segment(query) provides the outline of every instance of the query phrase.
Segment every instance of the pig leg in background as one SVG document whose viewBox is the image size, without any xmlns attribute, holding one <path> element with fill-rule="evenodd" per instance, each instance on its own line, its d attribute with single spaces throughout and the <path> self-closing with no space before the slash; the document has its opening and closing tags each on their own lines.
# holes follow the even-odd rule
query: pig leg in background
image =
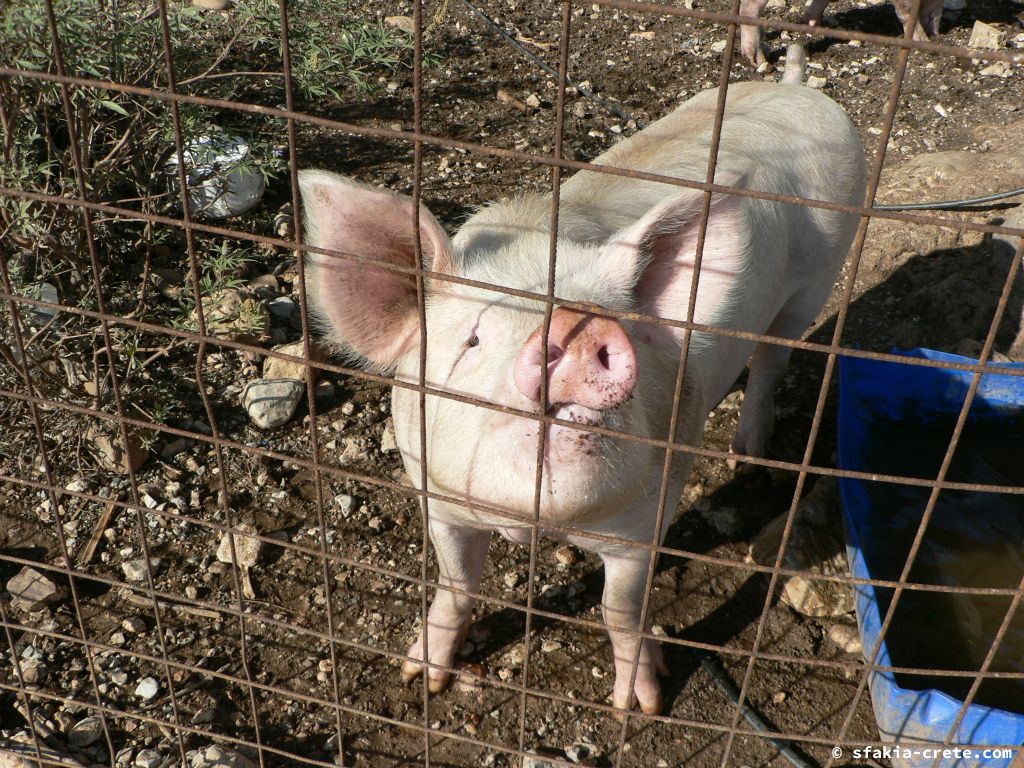
<svg viewBox="0 0 1024 768">
<path fill-rule="evenodd" d="M 602 603 L 604 622 L 608 626 L 615 664 L 615 679 L 613 691 L 613 706 L 624 710 L 631 709 L 634 701 L 638 701 L 643 713 L 659 714 L 663 703 L 657 674 L 668 675 L 658 643 L 650 639 L 641 639 L 632 633 L 641 630 L 640 619 L 650 560 L 654 553 L 638 551 L 624 555 L 603 554 L 605 582 Z M 632 692 L 628 689 L 632 668 L 638 653 L 640 657 Z"/>
<path fill-rule="evenodd" d="M 427 642 L 430 663 L 451 667 L 468 631 L 474 599 L 467 595 L 451 591 L 449 588 L 478 592 L 491 534 L 486 530 L 451 525 L 431 518 L 429 525 L 430 538 L 437 557 L 439 569 L 438 588 L 428 614 L 427 625 L 406 653 L 413 659 L 423 660 L 423 632 L 429 631 Z M 428 672 L 429 689 L 433 694 L 442 691 L 447 685 L 450 675 L 446 670 L 430 668 Z M 409 683 L 420 675 L 423 665 L 407 659 L 402 666 L 402 678 Z"/>
<path fill-rule="evenodd" d="M 756 457 L 765 457 L 766 447 L 774 426 L 774 395 L 787 369 L 793 347 L 763 342 L 758 344 L 751 359 L 737 433 L 730 447 L 730 452 Z M 826 299 L 819 295 L 798 294 L 790 299 L 773 321 L 766 333 L 780 338 L 799 339 L 807 328 L 812 324 L 818 309 Z M 729 461 L 730 467 L 735 467 L 735 462 Z"/>
<path fill-rule="evenodd" d="M 766 61 L 761 39 L 761 32 L 760 27 L 749 25 L 742 25 L 740 29 L 741 47 L 741 53 L 752 65 L 758 66 Z M 759 17 L 766 5 L 768 0 L 741 0 L 739 8 L 739 14 L 744 16 Z"/>
<path fill-rule="evenodd" d="M 814 0 L 804 15 L 804 22 L 811 26 L 817 26 L 821 21 L 824 10 L 831 0 Z"/>
<path fill-rule="evenodd" d="M 913 40 L 928 41 L 930 36 L 938 33 L 943 10 L 942 0 L 921 0 L 919 8 L 919 16 L 914 28 Z M 895 11 L 905 31 L 911 20 L 913 8 L 913 0 L 894 0 Z"/>
</svg>

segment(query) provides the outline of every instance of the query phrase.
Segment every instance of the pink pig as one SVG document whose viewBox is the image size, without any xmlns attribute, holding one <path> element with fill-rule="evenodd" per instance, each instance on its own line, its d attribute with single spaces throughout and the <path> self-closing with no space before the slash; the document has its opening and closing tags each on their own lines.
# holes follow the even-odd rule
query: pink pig
<svg viewBox="0 0 1024 768">
<path fill-rule="evenodd" d="M 920 0 L 919 15 L 914 27 L 913 39 L 927 41 L 929 37 L 938 33 L 943 10 L 943 0 Z M 741 52 L 746 59 L 756 66 L 766 61 L 761 39 L 760 27 L 745 25 L 740 27 L 741 41 Z M 913 18 L 914 0 L 893 0 L 896 13 L 905 31 Z M 824 9 L 831 0 L 813 0 L 804 17 L 804 22 L 812 26 L 818 25 L 821 21 Z M 758 17 L 767 5 L 768 0 L 740 0 L 739 15 Z"/>
<path fill-rule="evenodd" d="M 429 502 L 429 532 L 439 564 L 439 586 L 425 627 L 410 648 L 402 673 L 407 682 L 422 672 L 423 633 L 428 631 L 429 689 L 442 691 L 468 627 L 474 601 L 464 591 L 477 592 L 492 531 L 523 544 L 531 541 L 540 428 L 547 430 L 539 502 L 540 530 L 599 553 L 605 568 L 603 607 L 615 660 L 614 707 L 657 713 L 663 704 L 656 674 L 665 672 L 658 644 L 637 635 L 652 546 L 664 537 L 656 522 L 664 450 L 551 422 L 550 418 L 666 440 L 683 330 L 658 324 L 628 321 L 555 305 L 547 341 L 547 403 L 541 402 L 543 302 L 432 278 L 426 284 L 426 385 L 536 415 L 533 419 L 430 394 L 421 426 L 417 391 L 396 386 L 391 397 L 397 442 L 410 478 L 420 484 L 420 430 L 425 428 L 429 490 L 454 500 Z M 665 184 L 584 170 L 561 186 L 555 295 L 558 299 L 685 322 L 705 193 Z M 711 197 L 694 320 L 708 325 L 797 339 L 814 319 L 830 292 L 858 225 L 857 215 L 716 193 Z M 857 132 L 842 109 L 819 92 L 795 84 L 746 83 L 730 85 L 715 183 L 851 205 L 863 204 L 865 181 L 863 150 Z M 422 333 L 413 277 L 355 260 L 313 253 L 309 258 L 310 296 L 331 337 L 357 362 L 417 385 Z M 425 207 L 419 210 L 424 266 L 436 272 L 542 294 L 548 282 L 551 195 L 526 194 L 484 206 L 451 239 Z M 773 393 L 788 363 L 791 349 L 701 331 L 692 336 L 675 440 L 699 446 L 705 419 L 752 360 L 734 451 L 761 457 L 773 425 Z M 303 171 L 300 182 L 309 245 L 410 268 L 415 266 L 412 200 L 323 171 Z M 594 163 L 694 180 L 705 179 L 717 93 L 705 92 L 596 159 Z M 666 528 L 693 461 L 691 453 L 673 453 Z M 622 544 L 596 539 L 589 534 L 618 537 Z M 546 522 L 570 531 L 545 531 Z M 633 690 L 630 670 L 639 655 Z"/>
</svg>

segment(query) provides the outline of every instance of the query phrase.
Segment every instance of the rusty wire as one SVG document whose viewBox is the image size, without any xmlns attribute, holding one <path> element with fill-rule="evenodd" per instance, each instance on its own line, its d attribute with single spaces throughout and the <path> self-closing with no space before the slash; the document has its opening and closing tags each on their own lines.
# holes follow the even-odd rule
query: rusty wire
<svg viewBox="0 0 1024 768">
<path fill-rule="evenodd" d="M 364 719 L 423 736 L 422 764 L 430 767 L 435 736 L 520 758 L 529 755 L 526 733 L 528 699 L 571 705 L 606 714 L 618 713 L 608 704 L 581 700 L 529 685 L 532 620 L 541 617 L 589 630 L 605 629 L 604 623 L 553 612 L 533 605 L 539 535 L 581 532 L 540 520 L 545 429 L 539 429 L 533 512 L 526 517 L 428 490 L 426 431 L 420 428 L 420 487 L 360 473 L 324 462 L 318 436 L 314 373 L 321 370 L 416 391 L 421 425 L 426 423 L 426 397 L 445 398 L 551 425 L 557 424 L 658 448 L 664 452 L 654 541 L 636 542 L 599 534 L 586 536 L 645 550 L 649 560 L 639 629 L 628 628 L 638 641 L 628 689 L 636 679 L 642 639 L 746 660 L 731 722 L 717 723 L 666 715 L 626 714 L 620 727 L 614 765 L 622 766 L 631 722 L 676 724 L 726 736 L 721 765 L 727 767 L 736 737 L 773 737 L 822 746 L 843 745 L 871 675 L 884 672 L 970 678 L 972 686 L 944 743 L 949 745 L 984 679 L 1024 679 L 1024 673 L 992 672 L 990 666 L 1024 595 L 1024 581 L 1015 590 L 912 583 L 908 578 L 941 490 L 956 490 L 1024 494 L 1023 487 L 947 481 L 946 475 L 984 373 L 1024 375 L 990 364 L 994 340 L 1020 269 L 1023 245 L 1017 248 L 977 364 L 951 364 L 844 347 L 840 343 L 871 218 L 1022 237 L 1024 230 L 939 216 L 879 210 L 873 206 L 905 72 L 912 51 L 989 61 L 1021 62 L 1020 54 L 972 50 L 937 42 L 898 38 L 740 16 L 736 0 L 728 14 L 629 0 L 588 0 L 602 7 L 712 22 L 727 26 L 707 175 L 703 183 L 571 160 L 563 156 L 564 118 L 571 39 L 572 0 L 562 0 L 554 150 L 542 155 L 427 134 L 423 127 L 423 1 L 414 0 L 414 126 L 410 131 L 366 127 L 296 111 L 286 0 L 279 0 L 285 103 L 280 109 L 183 93 L 177 88 L 166 0 L 157 0 L 167 89 L 149 88 L 71 75 L 65 69 L 52 0 L 46 2 L 55 73 L 0 68 L 0 77 L 31 79 L 59 84 L 79 194 L 71 198 L 0 187 L 0 196 L 77 209 L 87 233 L 97 310 L 72 307 L 20 296 L 11 283 L 6 255 L 0 250 L 1 295 L 10 313 L 23 391 L 0 388 L 0 396 L 27 406 L 46 482 L 0 474 L 0 481 L 45 492 L 53 509 L 61 563 L 47 563 L 0 552 L 0 561 L 59 574 L 69 581 L 77 636 L 14 621 L 0 599 L 0 619 L 16 672 L 14 683 L 0 679 L 0 690 L 15 694 L 28 713 L 34 700 L 82 705 L 100 716 L 112 767 L 116 751 L 106 719 L 120 716 L 171 729 L 182 764 L 187 763 L 184 736 L 195 735 L 255 749 L 261 768 L 269 756 L 317 766 L 345 765 L 345 718 Z M 547 370 L 547 339 L 554 308 L 564 306 L 683 330 L 671 416 L 664 439 L 650 438 L 563 420 L 517 409 L 436 388 L 426 382 L 426 284 L 437 279 L 543 302 L 542 370 Z M 863 207 L 849 206 L 713 184 L 737 27 L 740 22 L 822 38 L 856 40 L 898 48 L 896 69 Z M 761 646 L 779 579 L 808 573 L 784 566 L 786 547 L 809 474 L 929 487 L 928 503 L 898 580 L 812 574 L 816 580 L 894 589 L 878 638 L 865 664 L 766 652 Z M 427 561 L 430 501 L 451 502 L 530 525 L 528 580 L 525 604 L 454 587 L 450 591 L 525 614 L 525 654 L 520 682 L 487 679 L 484 683 L 519 700 L 517 743 L 498 743 L 432 726 L 427 681 L 433 669 L 456 675 L 460 670 L 431 662 L 428 655 L 429 591 L 442 588 L 431 581 Z M 831 343 L 823 344 L 706 326 L 693 321 L 711 198 L 714 191 L 859 215 L 860 219 Z M 560 299 L 554 294 L 561 174 L 580 169 L 702 190 L 703 209 L 686 321 L 612 311 Z M 458 148 L 476 154 L 550 167 L 552 192 L 548 282 L 542 294 L 436 273 L 423 264 L 419 218 L 424 146 Z M 802 460 L 791 462 L 737 455 L 678 442 L 676 434 L 692 333 L 711 333 L 824 354 L 826 363 Z M 812 460 L 836 363 L 840 355 L 970 372 L 971 383 L 936 479 L 906 478 L 816 466 Z M 299 199 L 296 125 L 300 123 L 413 144 L 413 231 L 417 267 L 411 268 L 305 245 Z M 270 237 L 194 221 L 190 211 L 180 107 L 184 103 L 285 119 L 291 191 L 296 207 L 294 240 Z M 194 440 L 212 449 L 218 471 L 218 504 L 224 523 L 185 513 L 149 509 L 142 504 L 136 473 L 129 468 L 129 499 L 120 501 L 57 485 L 40 409 L 52 408 L 116 424 L 122 446 L 128 447 L 128 429 L 141 427 Z M 413 276 L 421 327 L 418 384 L 313 359 L 303 254 L 314 252 Z M 668 506 L 670 469 L 677 456 L 734 459 L 798 474 L 775 564 L 762 565 L 663 546 L 661 538 Z M 181 219 L 92 200 L 73 121 L 72 88 L 108 90 L 155 99 L 168 105 L 174 122 Z M 338 674 L 338 647 L 401 662 L 416 658 L 341 636 L 334 617 L 332 566 L 368 571 L 419 589 L 422 632 L 422 717 L 418 723 L 342 703 Z M 197 232 L 287 248 L 298 254 L 298 288 L 303 345 L 301 358 L 208 333 L 199 283 L 200 266 L 194 238 Z M 172 226 L 183 231 L 196 304 L 198 332 L 170 328 L 108 312 L 101 284 L 101 265 L 91 230 L 96 213 Z M 310 457 L 294 456 L 233 440 L 222 435 L 204 382 L 204 362 L 210 345 L 302 363 L 305 370 L 309 418 Z M 657 556 L 669 555 L 770 577 L 751 647 L 740 648 L 656 635 L 647 629 Z M 913 590 L 1012 598 L 980 670 L 931 670 L 875 663 L 902 593 Z M 145 421 L 129 415 L 117 374 L 110 328 L 119 325 L 172 336 L 196 344 L 195 379 L 212 434 Z M 418 576 L 329 551 L 324 475 L 400 492 L 421 505 L 422 547 Z M 32 375 L 18 311 L 20 305 L 53 309 L 98 321 L 105 343 L 115 414 L 42 396 Z M 756 662 L 800 663 L 813 668 L 855 671 L 861 677 L 838 735 L 761 731 L 740 725 Z M 303 466 L 313 472 L 318 542 L 310 546 L 240 530 L 233 520 L 224 454 L 229 449 Z M 228 538 L 235 600 L 231 606 L 170 593 L 156 588 L 143 514 L 178 518 Z M 241 535 L 317 559 L 326 600 L 324 629 L 267 615 L 245 604 L 234 537 Z M 145 583 L 132 584 L 75 567 L 64 535 L 59 500 L 62 496 L 110 504 L 134 515 L 146 567 Z M 329 647 L 332 700 L 258 680 L 250 668 L 247 638 L 253 625 L 273 626 Z M 159 656 L 121 648 L 87 636 L 78 588 L 85 581 L 133 591 L 149 600 L 159 640 Z M 177 606 L 236 621 L 242 674 L 227 673 L 172 659 L 165 644 L 162 617 Z M 261 732 L 258 693 L 334 711 L 336 763 L 328 763 L 268 743 Z M 238 685 L 248 697 L 254 740 L 224 735 L 182 720 L 174 683 L 175 670 Z M 161 667 L 173 719 L 108 707 L 100 692 L 93 658 L 99 653 L 120 653 Z M 30 632 L 79 647 L 89 670 L 92 700 L 26 688 L 14 634 Z M 31 726 L 36 761 L 45 763 L 41 735 Z M 547 405 L 547 376 L 541 376 L 541 403 Z M 554 765 L 572 765 L 562 759 L 545 757 Z M 858 739 L 858 745 L 886 744 Z"/>
</svg>

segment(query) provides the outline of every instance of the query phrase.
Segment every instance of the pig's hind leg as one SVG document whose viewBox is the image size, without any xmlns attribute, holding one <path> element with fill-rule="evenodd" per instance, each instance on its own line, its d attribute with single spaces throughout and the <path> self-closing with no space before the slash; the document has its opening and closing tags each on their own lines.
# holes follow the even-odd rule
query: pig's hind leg
<svg viewBox="0 0 1024 768">
<path fill-rule="evenodd" d="M 760 457 L 765 456 L 767 444 L 774 427 L 774 395 L 787 369 L 793 347 L 763 342 L 756 347 L 749 366 L 749 372 L 737 432 L 730 448 L 731 453 Z M 799 339 L 813 321 L 827 297 L 828 291 L 806 289 L 791 297 L 776 316 L 765 334 L 788 339 Z"/>
<path fill-rule="evenodd" d="M 760 27 L 746 24 L 740 26 L 741 50 L 742 55 L 755 67 L 760 65 L 766 61 L 765 53 L 762 43 Z M 744 16 L 759 17 L 767 4 L 767 0 L 741 0 L 739 8 L 739 14 Z"/>
<path fill-rule="evenodd" d="M 412 682 L 422 671 L 424 633 L 427 633 L 427 648 L 430 663 L 450 668 L 465 638 L 469 625 L 474 601 L 473 597 L 451 589 L 478 592 L 490 537 L 490 531 L 452 525 L 432 519 L 429 525 L 430 538 L 435 550 L 439 566 L 438 588 L 428 614 L 427 624 L 406 653 L 411 658 L 403 663 L 401 673 L 406 682 Z M 431 667 L 428 671 L 428 688 L 433 694 L 442 691 L 448 683 L 450 675 L 448 671 Z"/>
</svg>

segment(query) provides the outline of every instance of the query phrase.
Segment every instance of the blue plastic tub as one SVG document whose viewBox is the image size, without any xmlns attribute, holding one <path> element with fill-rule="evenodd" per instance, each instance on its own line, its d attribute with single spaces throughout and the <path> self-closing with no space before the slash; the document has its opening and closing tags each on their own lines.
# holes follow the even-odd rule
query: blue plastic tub
<svg viewBox="0 0 1024 768">
<path fill-rule="evenodd" d="M 962 407 L 973 375 L 962 371 L 848 357 L 840 360 L 840 387 L 838 429 L 838 461 L 841 468 L 863 471 L 887 472 L 878 465 L 878 451 L 872 453 L 872 429 L 879 419 L 892 419 L 928 425 L 951 423 Z M 941 745 L 949 735 L 963 702 L 944 692 L 929 688 L 918 690 L 901 687 L 893 673 L 880 671 L 871 673 L 869 683 L 871 698 L 882 739 L 908 746 L 894 763 L 912 768 L 938 765 L 944 768 L 1008 768 L 1013 758 L 951 757 L 935 762 L 935 756 L 923 756 L 919 742 L 926 741 Z M 874 545 L 869 536 L 873 527 L 875 537 L 890 510 L 874 509 L 866 481 L 845 478 L 840 481 L 840 492 L 847 532 L 847 554 L 854 577 L 872 578 L 863 544 Z M 1024 376 L 990 374 L 984 376 L 970 412 L 968 425 L 985 429 L 1019 429 L 1024 423 Z M 1024 744 L 1024 700 L 1015 712 L 972 703 L 949 744 L 966 746 Z M 865 653 L 870 653 L 878 639 L 880 627 L 892 590 L 882 592 L 873 586 L 856 586 L 856 611 Z M 972 359 L 918 348 L 901 355 L 970 364 Z M 879 666 L 911 666 L 892 662 L 888 641 L 881 646 L 876 662 Z M 922 633 L 943 632 L 942 617 L 937 616 L 933 625 L 920 627 Z M 1024 371 L 1024 364 L 1013 364 L 1006 367 Z"/>
</svg>

